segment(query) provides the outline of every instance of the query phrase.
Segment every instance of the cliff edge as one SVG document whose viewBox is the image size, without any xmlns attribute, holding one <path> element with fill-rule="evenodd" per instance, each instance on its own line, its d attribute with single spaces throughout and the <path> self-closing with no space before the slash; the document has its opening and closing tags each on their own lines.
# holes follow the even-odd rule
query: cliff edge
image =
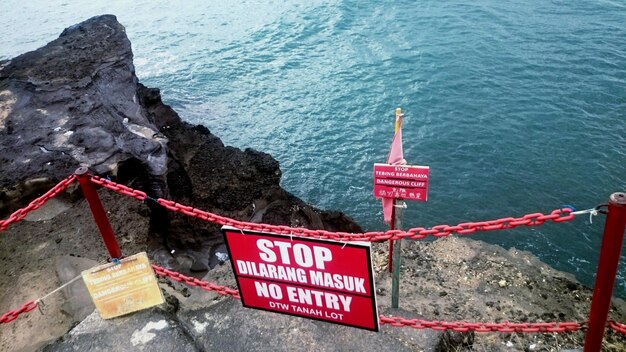
<svg viewBox="0 0 626 352">
<path fill-rule="evenodd" d="M 360 226 L 342 212 L 318 210 L 280 187 L 280 164 L 268 154 L 251 149 L 242 150 L 225 145 L 204 126 L 185 123 L 172 108 L 162 102 L 159 89 L 142 86 L 135 75 L 131 45 L 122 26 L 113 15 L 103 15 L 65 29 L 59 38 L 36 50 L 0 63 L 0 215 L 6 216 L 82 166 L 99 175 L 166 198 L 240 220 L 349 232 L 362 232 Z M 236 351 L 245 350 L 302 351 L 360 350 L 364 351 L 551 350 L 581 346 L 582 333 L 564 335 L 464 334 L 384 326 L 379 333 L 243 308 L 238 301 L 162 279 L 160 285 L 168 302 L 162 306 L 111 320 L 99 319 L 80 281 L 43 300 L 40 309 L 0 327 L 0 350 L 15 351 L 131 350 L 174 351 Z M 408 242 L 403 249 L 400 310 L 389 309 L 390 275 L 386 271 L 386 243 L 373 244 L 379 312 L 386 314 L 437 320 L 493 321 L 586 321 L 591 291 L 569 275 L 554 270 L 530 254 L 466 239 L 450 237 L 431 242 Z M 74 186 L 0 235 L 0 313 L 19 307 L 28 300 L 39 298 L 91 267 L 108 259 L 88 207 Z M 230 265 L 224 265 L 222 238 L 217 225 L 166 212 L 163 208 L 101 189 L 99 193 L 124 254 L 146 251 L 156 263 L 211 282 L 236 287 Z M 623 322 L 626 311 L 617 299 L 610 317 Z M 620 350 L 619 338 L 609 333 L 606 350 Z"/>
</svg>

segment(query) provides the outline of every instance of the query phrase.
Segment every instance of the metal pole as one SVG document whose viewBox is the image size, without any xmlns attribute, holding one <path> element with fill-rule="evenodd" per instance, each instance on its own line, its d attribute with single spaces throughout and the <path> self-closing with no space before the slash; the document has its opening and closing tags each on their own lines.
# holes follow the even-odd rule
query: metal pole
<svg viewBox="0 0 626 352">
<path fill-rule="evenodd" d="M 401 239 L 397 241 L 390 240 L 389 251 L 390 258 L 388 268 L 392 273 L 392 308 L 399 308 L 399 285 L 400 277 L 401 255 Z M 403 208 L 399 206 L 405 203 L 396 199 L 393 201 L 392 216 L 392 221 L 390 225 L 390 229 L 400 230 L 402 225 L 402 218 Z M 397 107 L 395 113 L 395 124 L 394 133 L 398 133 L 402 124 L 402 116 L 401 108 Z"/>
<path fill-rule="evenodd" d="M 79 167 L 75 172 L 84 196 L 88 202 L 95 221 L 99 229 L 105 245 L 112 259 L 113 258 L 121 258 L 121 251 L 118 244 L 101 201 L 93 184 L 90 180 L 90 176 L 86 167 Z"/>
<path fill-rule="evenodd" d="M 597 352 L 601 351 L 603 336 L 605 331 L 613 290 L 616 275 L 626 226 L 626 193 L 614 193 L 610 196 L 599 259 L 598 267 L 592 300 L 589 321 L 589 327 L 585 339 L 584 352 Z"/>
<path fill-rule="evenodd" d="M 390 239 L 389 243 L 388 266 L 388 272 L 392 274 L 393 268 L 393 255 L 394 241 Z M 395 222 L 395 217 L 396 213 L 395 210 L 395 206 L 397 202 L 398 201 L 394 200 L 391 216 L 391 223 L 389 224 L 389 228 L 390 230 L 394 230 Z"/>
<path fill-rule="evenodd" d="M 392 258 L 393 267 L 392 278 L 392 308 L 399 308 L 399 287 L 400 279 L 401 257 L 401 249 L 402 239 L 399 240 L 395 241 L 396 242 L 393 247 Z M 395 217 L 393 220 L 395 229 L 400 229 L 402 225 L 402 218 L 404 202 L 402 201 L 394 200 Z"/>
<path fill-rule="evenodd" d="M 394 241 L 390 239 L 389 243 L 388 266 L 388 272 L 392 273 L 393 269 L 393 263 Z M 395 116 L 394 133 L 398 133 L 398 132 L 401 127 L 401 122 L 402 116 L 401 108 L 397 107 L 395 112 Z M 397 204 L 397 200 L 394 200 L 391 216 L 390 230 L 399 229 L 398 227 L 395 227 L 395 222 L 396 214 L 395 209 Z"/>
</svg>

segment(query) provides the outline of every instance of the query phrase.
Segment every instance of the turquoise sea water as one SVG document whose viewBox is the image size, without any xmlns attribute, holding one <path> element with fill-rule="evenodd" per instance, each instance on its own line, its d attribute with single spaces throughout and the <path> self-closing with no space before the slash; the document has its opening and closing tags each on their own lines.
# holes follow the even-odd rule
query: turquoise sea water
<svg viewBox="0 0 626 352">
<path fill-rule="evenodd" d="M 280 161 L 285 189 L 320 207 L 344 210 L 369 230 L 385 230 L 380 205 L 372 196 L 372 163 L 384 161 L 392 137 L 394 108 L 401 106 L 406 113 L 404 133 L 405 158 L 411 163 L 431 166 L 430 193 L 428 203 L 410 203 L 404 223 L 409 227 L 516 216 L 537 211 L 545 212 L 569 203 L 584 209 L 607 201 L 609 193 L 626 190 L 626 4 L 621 1 L 522 1 L 511 3 L 492 1 L 285 1 L 170 2 L 141 0 L 130 3 L 89 2 L 78 5 L 68 1 L 8 1 L 0 3 L 0 60 L 37 48 L 57 37 L 64 28 L 97 14 L 114 13 L 125 27 L 133 45 L 137 75 L 144 84 L 161 88 L 163 97 L 186 121 L 204 124 L 227 144 L 267 151 Z M 583 216 L 570 223 L 481 234 L 475 237 L 508 247 L 529 250 L 556 268 L 575 274 L 585 285 L 593 283 L 603 224 L 601 217 L 591 224 Z M 622 256 L 617 295 L 626 296 L 626 256 Z"/>
</svg>

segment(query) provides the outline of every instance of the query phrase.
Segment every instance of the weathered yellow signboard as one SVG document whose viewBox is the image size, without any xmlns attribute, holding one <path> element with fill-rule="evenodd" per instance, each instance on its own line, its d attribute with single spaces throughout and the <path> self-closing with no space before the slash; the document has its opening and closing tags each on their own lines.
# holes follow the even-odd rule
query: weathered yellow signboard
<svg viewBox="0 0 626 352">
<path fill-rule="evenodd" d="M 146 252 L 138 254 L 125 258 L 116 263 L 105 264 L 82 272 L 82 276 L 94 303 L 101 317 L 107 319 L 116 317 L 164 303 L 163 297 L 154 273 L 151 267 Z"/>
</svg>

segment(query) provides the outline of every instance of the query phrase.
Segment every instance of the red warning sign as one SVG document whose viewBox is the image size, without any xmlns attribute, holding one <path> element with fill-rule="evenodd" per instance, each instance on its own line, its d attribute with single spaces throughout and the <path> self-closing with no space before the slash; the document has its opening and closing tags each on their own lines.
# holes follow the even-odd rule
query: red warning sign
<svg viewBox="0 0 626 352">
<path fill-rule="evenodd" d="M 429 173 L 429 166 L 392 165 L 375 163 L 374 166 L 374 196 L 378 198 L 384 197 L 389 198 L 410 200 L 419 201 L 427 201 Z"/>
<path fill-rule="evenodd" d="M 237 281 L 242 302 L 245 307 L 253 308 L 314 319 L 375 331 L 379 329 L 370 247 L 369 243 L 341 243 L 333 241 L 294 237 L 268 233 L 244 231 L 226 226 L 222 228 Z"/>
</svg>

